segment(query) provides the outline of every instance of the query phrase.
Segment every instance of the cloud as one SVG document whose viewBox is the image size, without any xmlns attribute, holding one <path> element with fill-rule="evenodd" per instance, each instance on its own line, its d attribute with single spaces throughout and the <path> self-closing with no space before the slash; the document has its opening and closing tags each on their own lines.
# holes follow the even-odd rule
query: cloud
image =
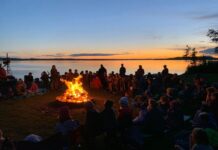
<svg viewBox="0 0 218 150">
<path fill-rule="evenodd" d="M 61 53 L 57 53 L 55 54 L 51 54 L 43 55 L 41 56 L 50 57 L 63 57 L 67 55 Z"/>
<path fill-rule="evenodd" d="M 181 51 L 187 49 L 184 47 L 185 48 L 181 48 L 177 47 L 179 48 L 167 48 L 170 50 L 177 50 Z"/>
<path fill-rule="evenodd" d="M 75 57 L 89 56 L 112 56 L 121 55 L 130 54 L 128 53 L 77 53 L 69 55 Z"/>
<path fill-rule="evenodd" d="M 215 19 L 218 19 L 218 13 L 215 13 L 213 14 L 202 15 L 200 16 L 194 17 L 194 19 L 201 20 Z"/>
<path fill-rule="evenodd" d="M 200 53 L 212 55 L 218 55 L 218 53 L 215 53 L 215 48 L 210 48 L 202 50 L 201 49 Z"/>
</svg>

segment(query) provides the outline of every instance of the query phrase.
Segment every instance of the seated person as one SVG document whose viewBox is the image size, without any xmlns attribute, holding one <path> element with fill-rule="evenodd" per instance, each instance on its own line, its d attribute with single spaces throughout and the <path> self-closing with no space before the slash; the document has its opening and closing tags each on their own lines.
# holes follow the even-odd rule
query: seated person
<svg viewBox="0 0 218 150">
<path fill-rule="evenodd" d="M 154 135 L 163 133 L 164 129 L 164 120 L 162 115 L 160 111 L 158 110 L 156 101 L 152 99 L 149 99 L 147 108 L 147 112 L 144 118 L 143 127 L 144 132 L 150 134 L 154 134 Z"/>
<path fill-rule="evenodd" d="M 32 83 L 29 89 L 28 90 L 29 95 L 30 94 L 34 94 L 38 93 L 39 87 L 38 89 L 38 85 L 34 82 L 32 82 Z"/>
<path fill-rule="evenodd" d="M 0 64 L 0 80 L 6 80 L 7 76 L 6 71 L 2 66 L 2 64 Z"/>
<path fill-rule="evenodd" d="M 147 112 L 147 104 L 145 103 L 141 103 L 140 108 L 140 112 L 139 110 L 138 116 L 136 116 L 133 120 L 133 124 L 137 125 L 138 124 L 142 124 L 144 122 L 145 116 Z"/>
<path fill-rule="evenodd" d="M 60 132 L 62 135 L 66 135 L 70 132 L 74 130 L 79 127 L 79 123 L 76 121 L 72 119 L 71 119 L 69 111 L 69 108 L 67 107 L 62 107 L 59 112 L 59 122 L 57 123 L 55 128 L 56 132 Z"/>
<path fill-rule="evenodd" d="M 170 106 L 168 111 L 167 113 L 166 122 L 167 128 L 171 130 L 175 130 L 182 129 L 184 124 L 184 116 L 182 110 L 181 112 L 180 103 L 177 101 L 175 100 L 170 102 Z"/>
<path fill-rule="evenodd" d="M 115 136 L 115 132 L 117 125 L 116 117 L 115 113 L 113 109 L 113 101 L 109 100 L 107 100 L 104 105 L 105 107 L 103 111 L 101 112 L 102 124 L 103 131 L 106 132 L 108 138 L 111 138 Z"/>
<path fill-rule="evenodd" d="M 26 94 L 26 86 L 23 80 L 21 79 L 19 79 L 16 85 L 16 91 L 18 96 L 21 96 Z"/>
<path fill-rule="evenodd" d="M 120 102 L 119 100 L 120 106 L 120 107 L 118 115 L 118 125 L 121 131 L 122 132 L 127 129 L 129 129 L 132 125 L 132 115 L 133 117 L 132 110 L 129 108 L 128 103 L 128 97 L 121 97 Z"/>
<path fill-rule="evenodd" d="M 192 131 L 191 135 L 190 136 L 190 142 L 189 144 L 190 150 L 213 150 L 212 146 L 210 146 L 208 137 L 206 132 L 201 128 L 194 128 Z M 175 146 L 176 150 L 186 150 L 181 146 L 177 145 Z"/>
</svg>

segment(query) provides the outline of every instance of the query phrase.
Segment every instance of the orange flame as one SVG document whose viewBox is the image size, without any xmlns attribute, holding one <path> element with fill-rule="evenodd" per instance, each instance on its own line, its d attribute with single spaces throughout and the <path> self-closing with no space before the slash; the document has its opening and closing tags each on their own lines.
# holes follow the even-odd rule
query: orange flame
<svg viewBox="0 0 218 150">
<path fill-rule="evenodd" d="M 78 77 L 73 79 L 72 81 L 68 81 L 63 79 L 61 79 L 61 82 L 64 82 L 67 87 L 67 89 L 64 93 L 63 95 L 56 97 L 57 100 L 62 102 L 75 103 L 83 103 L 88 101 L 88 92 L 84 90 L 84 88 L 82 86 L 82 82 L 80 81 L 82 77 L 83 76 L 78 76 Z"/>
</svg>

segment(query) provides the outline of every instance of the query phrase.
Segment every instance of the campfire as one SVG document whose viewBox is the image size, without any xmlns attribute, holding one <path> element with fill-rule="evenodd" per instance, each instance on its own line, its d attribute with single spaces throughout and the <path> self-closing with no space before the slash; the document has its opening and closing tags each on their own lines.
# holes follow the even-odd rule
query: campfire
<svg viewBox="0 0 218 150">
<path fill-rule="evenodd" d="M 55 97 L 57 98 L 55 99 L 61 102 L 72 103 L 84 103 L 88 101 L 88 92 L 83 88 L 82 83 L 80 80 L 81 80 L 82 76 L 77 76 L 79 77 L 75 78 L 71 81 L 65 80 L 66 79 L 61 79 L 61 82 L 64 82 L 67 87 L 67 88 L 63 95 Z"/>
</svg>

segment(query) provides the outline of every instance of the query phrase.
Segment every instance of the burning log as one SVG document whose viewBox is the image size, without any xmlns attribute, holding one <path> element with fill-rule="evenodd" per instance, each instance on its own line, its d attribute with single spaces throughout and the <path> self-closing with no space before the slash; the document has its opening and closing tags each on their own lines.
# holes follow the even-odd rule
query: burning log
<svg viewBox="0 0 218 150">
<path fill-rule="evenodd" d="M 66 79 L 61 79 L 61 83 L 62 81 L 67 87 L 67 88 L 63 95 L 55 97 L 57 98 L 55 99 L 61 102 L 72 103 L 84 103 L 88 101 L 88 92 L 83 88 L 81 80 L 82 78 L 82 76 L 77 76 L 79 77 L 75 78 L 71 81 L 65 80 Z"/>
</svg>

